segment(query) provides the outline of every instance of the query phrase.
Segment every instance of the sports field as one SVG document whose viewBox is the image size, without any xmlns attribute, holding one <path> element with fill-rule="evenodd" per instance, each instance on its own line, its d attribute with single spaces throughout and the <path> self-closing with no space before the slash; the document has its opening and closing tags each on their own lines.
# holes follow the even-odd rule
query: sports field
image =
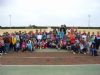
<svg viewBox="0 0 100 75">
<path fill-rule="evenodd" d="M 100 65 L 98 64 L 94 64 L 96 65 L 90 64 L 92 65 L 55 65 L 57 66 L 53 65 L 29 65 L 31 66 L 27 65 L 21 66 L 23 65 L 15 66 L 16 65 L 9 66 L 11 65 L 7 66 L 9 65 L 1 66 L 0 67 L 0 75 L 100 75 Z"/>
<path fill-rule="evenodd" d="M 37 50 L 33 52 L 17 52 L 19 53 L 13 52 L 13 53 L 11 52 L 8 54 L 0 56 L 0 75 L 100 75 L 100 56 L 91 56 L 87 54 L 88 55 L 78 54 L 73 54 L 70 52 L 68 52 L 65 50 L 47 49 L 43 49 L 45 50 Z"/>
<path fill-rule="evenodd" d="M 22 51 L 16 52 L 9 52 L 8 54 L 0 56 L 0 64 L 3 65 L 69 65 L 84 64 L 100 64 L 100 56 L 90 56 L 89 54 L 83 55 L 85 54 L 73 54 L 72 52 L 65 50 L 49 49 L 42 49 L 40 50 L 36 50 L 32 52 L 27 51 L 25 52 L 20 52 Z M 100 52 L 97 53 L 100 55 Z"/>
</svg>

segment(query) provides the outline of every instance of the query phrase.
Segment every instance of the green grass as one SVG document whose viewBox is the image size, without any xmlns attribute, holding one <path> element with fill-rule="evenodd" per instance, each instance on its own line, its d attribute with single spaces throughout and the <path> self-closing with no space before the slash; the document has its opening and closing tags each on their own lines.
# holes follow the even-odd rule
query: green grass
<svg viewBox="0 0 100 75">
<path fill-rule="evenodd" d="M 40 66 L 42 65 L 38 66 L 0 66 L 0 75 L 100 75 L 100 65 L 82 65 L 78 66 L 80 65 L 69 66 L 65 65 L 66 66 L 62 65 L 64 66 L 58 66 L 60 65 L 56 66 L 51 66 L 53 65 L 49 66 L 44 66 L 46 65 L 42 66 L 44 65 Z"/>
</svg>

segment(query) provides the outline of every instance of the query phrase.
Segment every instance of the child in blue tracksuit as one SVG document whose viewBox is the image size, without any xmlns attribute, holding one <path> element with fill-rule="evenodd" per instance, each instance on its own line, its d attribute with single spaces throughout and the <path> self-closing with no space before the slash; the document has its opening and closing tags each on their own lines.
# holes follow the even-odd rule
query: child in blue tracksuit
<svg viewBox="0 0 100 75">
<path fill-rule="evenodd" d="M 27 44 L 27 48 L 29 51 L 33 51 L 33 45 L 31 40 L 29 40 Z"/>
<path fill-rule="evenodd" d="M 94 43 L 91 45 L 90 52 L 90 54 L 93 56 L 98 56 L 97 51 L 97 50 Z"/>
</svg>

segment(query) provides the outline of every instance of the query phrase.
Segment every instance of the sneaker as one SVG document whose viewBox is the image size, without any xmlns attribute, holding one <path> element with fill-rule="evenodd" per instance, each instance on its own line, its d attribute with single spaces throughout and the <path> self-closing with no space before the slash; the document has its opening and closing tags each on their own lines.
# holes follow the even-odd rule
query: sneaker
<svg viewBox="0 0 100 75">
<path fill-rule="evenodd" d="M 0 53 L 1 56 L 3 54 L 1 53 Z"/>
<path fill-rule="evenodd" d="M 57 49 L 60 50 L 60 48 Z"/>
<path fill-rule="evenodd" d="M 6 54 L 8 53 L 3 53 Z"/>
<path fill-rule="evenodd" d="M 76 54 L 74 51 L 73 54 Z"/>
<path fill-rule="evenodd" d="M 83 54 L 86 55 L 86 53 Z"/>
</svg>

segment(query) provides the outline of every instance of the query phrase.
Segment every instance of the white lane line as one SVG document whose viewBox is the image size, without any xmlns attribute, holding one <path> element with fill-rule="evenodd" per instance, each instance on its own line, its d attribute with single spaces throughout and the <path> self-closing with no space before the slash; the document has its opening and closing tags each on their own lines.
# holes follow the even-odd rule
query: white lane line
<svg viewBox="0 0 100 75">
<path fill-rule="evenodd" d="M 56 66 L 60 67 L 60 66 L 64 67 L 69 66 L 100 66 L 100 64 L 81 64 L 77 65 L 0 65 L 2 67 L 35 67 L 33 66 L 39 67 L 37 66 L 41 67 L 43 66 L 47 67 L 46 66 L 48 67 L 49 66 L 53 67 L 51 66 Z"/>
<path fill-rule="evenodd" d="M 70 57 L 3 57 L 3 59 L 8 58 L 8 59 L 13 58 L 22 59 L 23 58 L 27 58 L 25 59 L 30 58 L 28 59 L 35 58 L 73 58 L 73 56 L 72 56 Z M 85 57 L 83 56 L 74 56 L 75 57 Z M 90 57 L 89 55 L 88 57 Z"/>
<path fill-rule="evenodd" d="M 62 56 L 64 57 L 51 56 L 42 56 L 38 57 L 34 56 L 36 57 L 29 56 L 31 57 L 24 56 L 26 57 L 21 57 L 17 56 L 19 57 L 15 57 L 11 56 L 13 57 L 9 56 L 11 57 L 2 57 L 2 59 L 9 58 L 7 59 L 12 58 L 71 58 L 75 57 L 73 58 L 81 57 L 85 57 L 83 56 L 69 56 L 71 57 L 67 56 L 69 57 L 65 56 L 66 57 Z M 94 58 L 99 58 L 100 56 L 98 56 Z M 91 56 L 85 56 L 88 57 L 93 57 Z"/>
<path fill-rule="evenodd" d="M 11 58 L 11 59 L 14 58 L 20 59 L 24 58 L 28 59 L 27 58 L 31 59 L 32 58 L 38 58 L 36 59 L 43 58 L 53 58 L 51 59 L 56 58 L 70 58 L 72 57 L 3 57 L 6 58 L 10 59 Z"/>
</svg>

